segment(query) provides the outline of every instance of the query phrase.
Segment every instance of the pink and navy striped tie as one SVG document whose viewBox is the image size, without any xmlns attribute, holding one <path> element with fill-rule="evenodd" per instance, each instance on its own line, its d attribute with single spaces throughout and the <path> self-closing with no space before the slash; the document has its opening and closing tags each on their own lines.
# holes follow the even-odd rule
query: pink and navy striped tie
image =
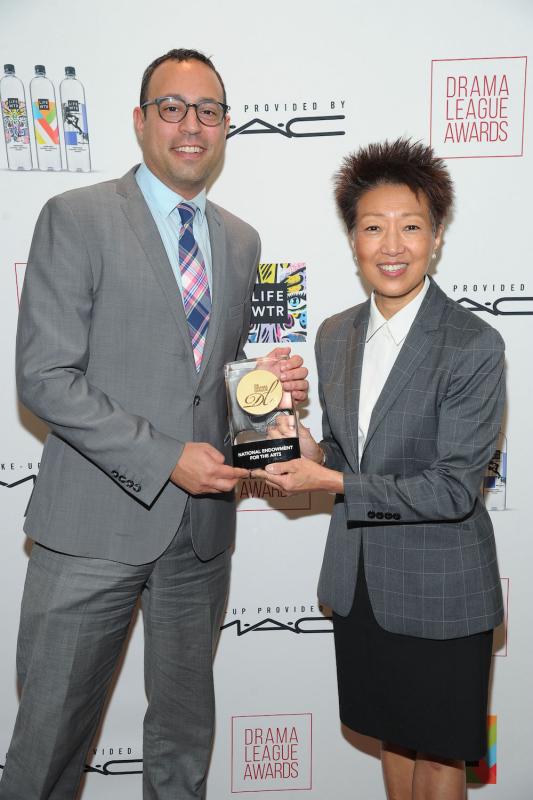
<svg viewBox="0 0 533 800">
<path fill-rule="evenodd" d="M 177 207 L 180 215 L 181 223 L 179 238 L 179 263 L 182 280 L 183 296 L 183 302 L 189 329 L 196 368 L 197 373 L 200 369 L 211 309 L 211 298 L 204 260 L 193 232 L 193 220 L 197 209 L 194 204 L 181 203 Z"/>
</svg>

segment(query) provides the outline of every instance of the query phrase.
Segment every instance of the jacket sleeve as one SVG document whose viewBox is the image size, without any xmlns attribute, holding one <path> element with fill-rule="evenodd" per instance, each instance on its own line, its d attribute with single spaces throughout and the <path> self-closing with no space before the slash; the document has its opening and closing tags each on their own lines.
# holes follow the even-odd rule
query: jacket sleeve
<svg viewBox="0 0 533 800">
<path fill-rule="evenodd" d="M 40 214 L 31 246 L 19 313 L 16 362 L 17 386 L 21 402 L 47 423 L 53 432 L 96 465 L 133 497 L 149 506 L 164 487 L 181 454 L 184 443 L 155 429 L 149 420 L 131 413 L 87 379 L 86 372 L 90 357 L 89 346 L 95 284 L 89 254 L 79 222 L 64 198 L 58 197 L 48 202 Z"/>
<path fill-rule="evenodd" d="M 318 385 L 319 399 L 322 410 L 322 439 L 319 443 L 323 450 L 325 455 L 325 464 L 328 468 L 340 471 L 345 471 L 348 467 L 348 463 L 340 446 L 333 436 L 330 425 L 320 377 L 321 364 L 323 363 L 321 349 L 321 339 L 327 319 L 320 326 L 317 332 L 315 343 L 315 357 L 319 376 Z"/>
<path fill-rule="evenodd" d="M 390 520 L 405 523 L 464 519 L 473 509 L 485 469 L 494 452 L 499 432 L 504 403 L 504 345 L 500 335 L 492 327 L 482 329 L 455 353 L 449 384 L 439 410 L 436 450 L 437 454 L 432 464 L 418 474 L 409 476 L 344 473 L 345 494 L 344 498 L 347 517 L 349 521 Z"/>
</svg>

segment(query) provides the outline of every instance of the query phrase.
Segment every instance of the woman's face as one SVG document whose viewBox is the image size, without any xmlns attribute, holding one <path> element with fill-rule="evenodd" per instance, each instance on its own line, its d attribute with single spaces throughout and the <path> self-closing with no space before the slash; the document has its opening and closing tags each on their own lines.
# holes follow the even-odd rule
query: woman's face
<svg viewBox="0 0 533 800">
<path fill-rule="evenodd" d="M 427 197 L 420 191 L 418 198 L 407 185 L 383 184 L 366 192 L 358 202 L 356 223 L 353 230 L 353 247 L 363 277 L 374 288 L 376 303 L 384 317 L 389 318 L 412 300 L 421 290 L 432 255 L 441 244 L 442 226 L 433 232 Z"/>
</svg>

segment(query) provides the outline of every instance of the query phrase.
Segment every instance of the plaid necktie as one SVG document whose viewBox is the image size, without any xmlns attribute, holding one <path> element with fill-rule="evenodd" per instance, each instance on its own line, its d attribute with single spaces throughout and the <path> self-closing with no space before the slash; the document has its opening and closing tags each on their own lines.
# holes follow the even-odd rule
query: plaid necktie
<svg viewBox="0 0 533 800">
<path fill-rule="evenodd" d="M 194 204 L 180 203 L 177 208 L 180 213 L 181 225 L 179 237 L 179 264 L 181 273 L 183 290 L 183 302 L 189 329 L 197 373 L 200 369 L 211 309 L 211 299 L 206 270 L 202 254 L 195 239 L 193 231 L 193 220 L 197 209 Z"/>
</svg>

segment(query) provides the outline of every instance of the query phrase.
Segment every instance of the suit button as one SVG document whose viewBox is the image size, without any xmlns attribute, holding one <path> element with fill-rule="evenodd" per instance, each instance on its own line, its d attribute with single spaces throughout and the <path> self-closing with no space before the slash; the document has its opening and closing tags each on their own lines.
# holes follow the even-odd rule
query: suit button
<svg viewBox="0 0 533 800">
<path fill-rule="evenodd" d="M 133 490 L 138 493 L 139 492 L 141 491 L 141 486 L 140 484 L 136 484 L 133 486 Z"/>
<path fill-rule="evenodd" d="M 120 475 L 118 479 L 120 483 L 125 483 L 126 479 L 126 476 L 122 475 Z"/>
<path fill-rule="evenodd" d="M 127 488 L 132 488 L 133 486 L 134 485 L 132 480 L 128 480 L 125 485 L 126 485 Z"/>
<path fill-rule="evenodd" d="M 197 395 L 196 394 L 193 400 L 193 404 L 194 406 L 198 406 L 200 403 L 201 398 Z"/>
<path fill-rule="evenodd" d="M 376 514 L 376 518 L 381 520 L 382 519 L 384 518 L 384 513 L 382 512 L 377 512 Z"/>
<path fill-rule="evenodd" d="M 376 517 L 376 513 L 374 511 L 370 511 L 367 513 L 367 517 L 370 519 L 374 519 Z"/>
<path fill-rule="evenodd" d="M 118 478 L 119 474 L 116 470 L 113 470 L 111 473 L 111 474 L 114 478 Z"/>
<path fill-rule="evenodd" d="M 393 518 L 393 514 L 390 512 L 386 512 L 384 516 L 386 520 L 389 520 Z"/>
<path fill-rule="evenodd" d="M 393 519 L 395 520 L 399 520 L 401 519 L 401 515 L 398 513 L 394 513 L 393 515 Z"/>
</svg>

